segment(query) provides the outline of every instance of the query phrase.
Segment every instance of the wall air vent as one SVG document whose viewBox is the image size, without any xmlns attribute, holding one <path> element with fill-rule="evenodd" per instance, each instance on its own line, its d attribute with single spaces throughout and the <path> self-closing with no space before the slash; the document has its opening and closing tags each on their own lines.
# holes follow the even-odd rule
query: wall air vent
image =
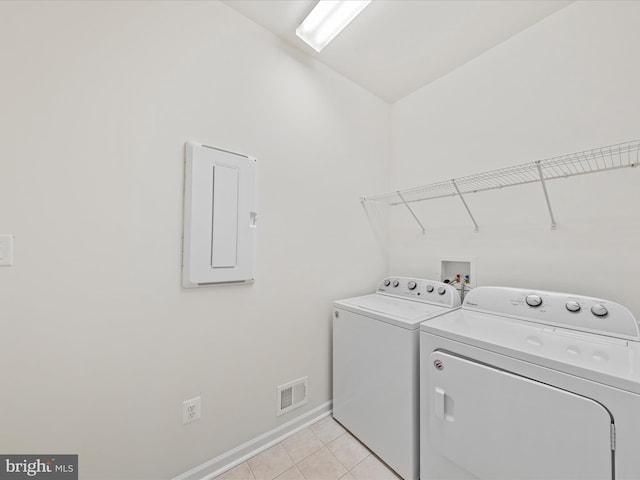
<svg viewBox="0 0 640 480">
<path fill-rule="evenodd" d="M 307 403 L 308 396 L 307 391 L 308 377 L 304 377 L 277 387 L 277 416 L 284 414 Z"/>
</svg>

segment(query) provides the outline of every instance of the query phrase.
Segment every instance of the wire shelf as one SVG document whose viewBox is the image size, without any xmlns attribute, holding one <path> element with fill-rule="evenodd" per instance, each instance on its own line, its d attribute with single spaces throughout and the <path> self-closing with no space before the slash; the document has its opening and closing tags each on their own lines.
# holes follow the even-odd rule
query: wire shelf
<svg viewBox="0 0 640 480">
<path fill-rule="evenodd" d="M 362 202 L 381 202 L 392 206 L 405 204 L 419 224 L 424 229 L 408 204 L 428 200 L 452 196 L 459 196 L 478 230 L 478 227 L 463 197 L 464 194 L 472 193 L 537 182 L 542 183 L 549 212 L 552 218 L 552 228 L 556 227 L 544 181 L 628 167 L 636 167 L 640 162 L 640 140 L 636 140 L 607 146 L 518 165 L 435 183 L 362 198 Z"/>
</svg>

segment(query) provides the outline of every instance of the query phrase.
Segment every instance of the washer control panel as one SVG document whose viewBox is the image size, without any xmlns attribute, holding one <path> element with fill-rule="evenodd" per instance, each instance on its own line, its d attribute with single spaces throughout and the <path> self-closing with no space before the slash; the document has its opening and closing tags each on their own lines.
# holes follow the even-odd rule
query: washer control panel
<svg viewBox="0 0 640 480">
<path fill-rule="evenodd" d="M 640 341 L 640 328 L 632 313 L 622 305 L 611 301 L 585 296 L 555 292 L 529 290 L 504 287 L 479 287 L 470 291 L 465 298 L 463 308 L 501 315 L 518 319 L 575 330 Z"/>
<path fill-rule="evenodd" d="M 377 293 L 392 295 L 419 301 L 452 307 L 461 306 L 460 297 L 455 287 L 438 281 L 424 279 L 404 277 L 387 277 L 378 286 Z"/>
</svg>

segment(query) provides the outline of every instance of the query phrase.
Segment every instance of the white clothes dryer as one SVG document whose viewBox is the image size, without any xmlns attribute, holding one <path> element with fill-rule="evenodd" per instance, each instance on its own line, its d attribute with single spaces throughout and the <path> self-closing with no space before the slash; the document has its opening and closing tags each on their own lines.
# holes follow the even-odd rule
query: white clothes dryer
<svg viewBox="0 0 640 480">
<path fill-rule="evenodd" d="M 462 308 L 421 325 L 420 342 L 421 372 L 421 479 L 549 480 L 622 479 L 640 479 L 640 337 L 638 324 L 629 310 L 617 303 L 579 295 L 496 287 L 479 287 L 467 294 Z"/>
<path fill-rule="evenodd" d="M 451 285 L 423 279 L 392 277 L 382 281 L 374 294 L 334 301 L 333 337 L 333 416 L 338 421 L 404 479 L 417 480 L 419 472 L 419 327 L 422 322 L 448 312 L 460 306 L 459 294 Z"/>
</svg>

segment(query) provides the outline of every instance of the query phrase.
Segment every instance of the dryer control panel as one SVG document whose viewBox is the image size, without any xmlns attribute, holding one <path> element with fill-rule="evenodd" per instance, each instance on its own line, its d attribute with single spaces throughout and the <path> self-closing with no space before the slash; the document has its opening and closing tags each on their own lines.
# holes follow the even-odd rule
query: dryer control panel
<svg viewBox="0 0 640 480">
<path fill-rule="evenodd" d="M 597 298 L 572 294 L 503 287 L 478 287 L 467 294 L 462 308 L 466 309 L 496 314 L 553 326 L 631 340 L 640 341 L 640 331 L 637 321 L 631 312 L 623 306 L 614 302 Z"/>
<path fill-rule="evenodd" d="M 455 288 L 449 284 L 433 280 L 405 277 L 386 277 L 379 285 L 377 289 L 377 293 L 395 296 L 450 307 L 458 307 L 461 303 L 459 294 Z"/>
</svg>

